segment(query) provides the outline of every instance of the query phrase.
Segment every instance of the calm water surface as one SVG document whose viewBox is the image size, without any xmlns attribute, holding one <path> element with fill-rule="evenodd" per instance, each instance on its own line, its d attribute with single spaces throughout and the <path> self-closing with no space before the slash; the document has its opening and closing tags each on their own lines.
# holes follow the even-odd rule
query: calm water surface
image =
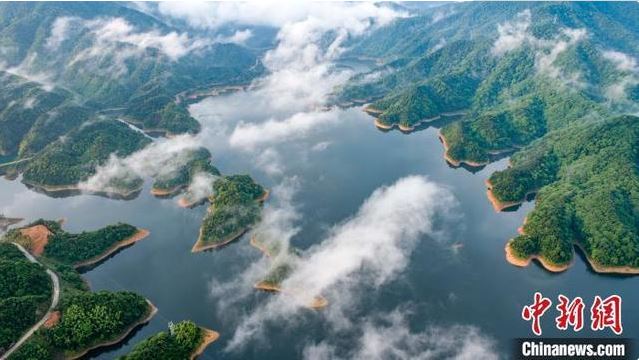
<svg viewBox="0 0 639 360">
<path fill-rule="evenodd" d="M 430 325 L 468 324 L 476 326 L 485 334 L 497 340 L 499 349 L 507 352 L 512 338 L 530 336 L 530 325 L 520 319 L 521 307 L 530 302 L 536 290 L 556 301 L 557 293 L 583 297 L 589 307 L 594 295 L 621 294 L 624 301 L 623 318 L 626 335 L 630 337 L 639 333 L 639 297 L 637 278 L 595 275 L 579 257 L 570 271 L 557 275 L 548 273 L 536 265 L 523 269 L 511 266 L 504 259 L 504 247 L 533 205 L 528 202 L 515 212 L 495 213 L 486 198 L 484 181 L 493 171 L 507 166 L 507 160 L 501 160 L 476 173 L 449 167 L 442 158 L 443 149 L 437 138 L 437 129 L 430 128 L 407 135 L 395 131 L 384 133 L 373 127 L 372 119 L 356 108 L 338 112 L 339 121 L 311 133 L 306 139 L 278 145 L 281 162 L 286 165 L 283 174 L 270 175 L 261 170 L 253 154 L 210 142 L 215 164 L 223 173 L 249 173 L 265 186 L 272 187 L 288 176 L 296 176 L 301 186 L 294 200 L 302 215 L 299 225 L 302 230 L 293 240 L 294 245 L 304 249 L 324 239 L 329 228 L 353 215 L 368 196 L 378 187 L 391 184 L 401 177 L 417 174 L 448 187 L 457 199 L 459 219 L 445 244 L 423 239 L 412 254 L 409 265 L 399 278 L 376 291 L 369 290 L 358 310 L 361 316 L 390 311 L 409 302 L 412 307 L 410 324 L 416 331 Z M 246 237 L 219 251 L 194 254 L 190 252 L 206 207 L 182 210 L 170 199 L 157 199 L 148 194 L 148 186 L 138 198 L 127 202 L 86 195 L 60 199 L 50 198 L 27 189 L 18 181 L 0 180 L 0 210 L 8 215 L 28 218 L 67 218 L 66 229 L 70 231 L 93 229 L 121 220 L 150 230 L 151 236 L 127 249 L 85 275 L 94 290 L 132 290 L 148 298 L 160 309 L 158 315 L 123 345 L 94 355 L 98 359 L 111 359 L 128 351 L 133 344 L 158 331 L 165 329 L 168 322 L 190 319 L 221 333 L 221 339 L 208 348 L 203 359 L 236 359 L 253 357 L 263 359 L 294 359 L 300 357 L 304 345 L 325 340 L 348 346 L 348 338 L 333 339 L 321 314 L 308 312 L 301 323 L 286 326 L 268 325 L 268 343 L 258 341 L 239 351 L 227 352 L 223 350 L 243 316 L 272 295 L 257 292 L 240 302 L 221 309 L 214 287 L 232 280 L 260 258 L 261 254 L 249 245 Z M 206 100 L 192 107 L 192 113 L 212 131 L 239 121 L 254 121 L 267 116 L 245 107 L 251 95 L 241 93 Z M 553 328 L 554 311 L 549 311 L 542 322 L 544 336 L 565 336 Z M 596 334 L 585 328 L 579 336 L 602 336 L 609 332 Z M 324 150 L 310 150 L 316 143 L 326 142 Z"/>
</svg>

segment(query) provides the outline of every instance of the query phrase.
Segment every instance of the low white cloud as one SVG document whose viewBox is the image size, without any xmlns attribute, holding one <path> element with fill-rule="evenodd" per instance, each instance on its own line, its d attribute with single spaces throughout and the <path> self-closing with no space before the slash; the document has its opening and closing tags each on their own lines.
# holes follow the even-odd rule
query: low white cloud
<svg viewBox="0 0 639 360">
<path fill-rule="evenodd" d="M 543 42 L 548 51 L 538 52 L 536 58 L 536 66 L 539 72 L 543 73 L 552 78 L 562 78 L 563 75 L 560 69 L 554 64 L 560 54 L 567 50 L 571 46 L 584 39 L 587 37 L 587 33 L 585 29 L 562 29 L 562 33 L 558 38 L 553 41 Z"/>
<path fill-rule="evenodd" d="M 57 49 L 67 38 L 67 33 L 70 27 L 72 21 L 76 20 L 76 18 L 64 16 L 59 17 L 53 22 L 50 35 L 47 39 L 45 45 L 48 49 L 53 50 Z"/>
<path fill-rule="evenodd" d="M 621 71 L 629 71 L 636 72 L 638 71 L 637 62 L 635 58 L 621 52 L 611 50 L 607 50 L 602 52 L 603 57 L 608 60 L 614 63 L 617 69 Z"/>
<path fill-rule="evenodd" d="M 53 81 L 54 75 L 44 71 L 32 71 L 33 68 L 32 64 L 35 62 L 38 55 L 35 53 L 31 53 L 17 66 L 7 68 L 2 64 L 0 64 L 0 70 L 24 78 L 25 80 L 39 84 L 42 89 L 46 91 L 51 91 L 56 87 Z"/>
<path fill-rule="evenodd" d="M 252 155 L 260 169 L 269 175 L 278 176 L 287 171 L 286 164 L 281 162 L 280 143 L 306 140 L 326 126 L 337 124 L 340 113 L 337 109 L 327 109 L 326 105 L 335 89 L 344 84 L 353 74 L 352 70 L 336 66 L 334 62 L 341 53 L 346 40 L 357 36 L 407 14 L 370 3 L 292 3 L 288 6 L 278 5 L 278 12 L 257 10 L 270 5 L 261 3 L 206 3 L 184 4 L 160 3 L 160 12 L 188 21 L 191 25 L 216 29 L 225 24 L 241 26 L 267 25 L 279 27 L 276 47 L 266 52 L 262 62 L 269 74 L 254 81 L 249 90 L 235 96 L 244 100 L 241 104 L 251 103 L 251 108 L 235 109 L 231 112 L 224 110 L 223 120 L 216 114 L 222 111 L 213 108 L 205 110 L 206 105 L 198 105 L 198 112 L 212 114 L 203 119 L 203 133 L 219 132 L 220 128 L 224 128 L 223 143 Z M 311 150 L 311 146 L 303 146 L 300 151 L 307 152 Z"/>
<path fill-rule="evenodd" d="M 219 177 L 206 172 L 199 172 L 194 175 L 186 191 L 186 196 L 191 203 L 196 203 L 207 198 L 213 194 L 213 184 Z"/>
<path fill-rule="evenodd" d="M 441 38 L 435 46 L 428 51 L 431 53 L 433 53 L 443 48 L 447 43 L 446 39 L 445 38 Z"/>
<path fill-rule="evenodd" d="M 551 79 L 556 80 L 563 85 L 568 85 L 582 89 L 586 85 L 580 80 L 581 74 L 577 72 L 567 74 L 554 63 L 560 55 L 568 49 L 588 37 L 587 30 L 580 28 L 575 29 L 569 28 L 561 28 L 556 36 L 551 39 L 543 39 L 535 37 L 530 31 L 531 19 L 532 15 L 530 10 L 526 9 L 516 15 L 514 20 L 506 22 L 497 26 L 498 37 L 495 41 L 491 50 L 493 56 L 501 56 L 511 51 L 518 49 L 524 45 L 529 46 L 535 51 L 535 65 L 537 73 Z"/>
<path fill-rule="evenodd" d="M 502 24 L 498 24 L 497 30 L 499 35 L 496 41 L 495 41 L 491 50 L 493 54 L 498 56 L 521 47 L 525 42 L 529 40 L 531 36 L 528 32 L 531 22 L 531 11 L 528 9 L 518 13 L 513 21 L 508 21 Z"/>
<path fill-rule="evenodd" d="M 346 310 L 357 303 L 362 286 L 379 287 L 397 278 L 408 264 L 410 255 L 420 239 L 427 236 L 434 241 L 444 239 L 443 226 L 437 223 L 451 220 L 456 201 L 447 189 L 420 176 L 410 176 L 401 179 L 392 185 L 379 188 L 366 200 L 354 216 L 332 228 L 326 238 L 300 255 L 288 259 L 292 265 L 293 271 L 281 285 L 283 292 L 273 297 L 245 318 L 237 328 L 228 346 L 229 350 L 242 347 L 245 343 L 259 335 L 266 321 L 295 321 L 295 315 L 320 295 L 328 298 L 329 306 L 322 312 L 334 328 L 347 328 L 353 325 Z M 299 219 L 294 206 L 290 206 L 290 201 L 283 201 L 283 205 L 265 214 L 265 219 L 255 231 L 264 242 L 278 241 L 281 246 L 288 246 L 290 240 L 300 229 L 293 224 Z M 285 256 L 288 252 L 279 252 Z"/>
<path fill-rule="evenodd" d="M 166 139 L 162 139 L 151 144 L 127 157 L 121 158 L 113 154 L 105 164 L 98 166 L 94 175 L 78 185 L 82 189 L 88 191 L 113 191 L 117 192 L 118 188 L 113 186 L 114 182 L 127 182 L 146 177 L 166 176 L 175 172 L 191 158 L 192 152 L 200 147 L 199 141 L 191 135 L 181 135 Z"/>
<path fill-rule="evenodd" d="M 159 3 L 159 11 L 163 14 L 187 21 L 191 26 L 203 28 L 216 28 L 228 24 L 258 25 L 276 27 L 281 27 L 288 23 L 305 20 L 310 17 L 332 18 L 336 21 L 343 22 L 342 18 L 355 16 L 353 14 L 358 12 L 362 15 L 357 18 L 366 17 L 375 17 L 380 24 L 386 24 L 396 18 L 396 11 L 386 7 L 376 5 L 372 3 L 357 3 L 351 4 L 324 2 L 297 2 L 293 1 L 283 2 L 266 1 L 252 2 L 203 2 L 193 1 L 187 3 L 163 2 Z M 273 11 L 274 7 L 278 11 Z"/>
<path fill-rule="evenodd" d="M 358 329 L 361 334 L 351 350 L 344 356 L 338 356 L 336 348 L 328 343 L 323 342 L 306 346 L 303 353 L 305 360 L 334 360 L 338 359 L 377 360 L 391 359 L 406 360 L 452 359 L 461 360 L 495 360 L 499 358 L 495 348 L 495 342 L 489 337 L 482 334 L 477 327 L 457 325 L 446 327 L 429 327 L 417 333 L 411 330 L 406 320 L 407 315 L 398 309 L 390 313 L 381 315 L 375 320 L 369 319 Z"/>
<path fill-rule="evenodd" d="M 253 36 L 253 32 L 249 29 L 243 30 L 238 30 L 231 35 L 227 36 L 220 35 L 216 37 L 216 42 L 223 43 L 230 43 L 243 44 Z"/>
<path fill-rule="evenodd" d="M 208 40 L 200 39 L 191 39 L 187 33 L 178 33 L 174 31 L 163 34 L 158 30 L 153 30 L 145 32 L 140 32 L 136 31 L 135 27 L 123 18 L 108 18 L 87 21 L 83 25 L 90 29 L 94 35 L 97 42 L 89 51 L 94 54 L 110 50 L 114 50 L 113 45 L 120 43 L 129 44 L 140 50 L 151 48 L 155 48 L 159 50 L 172 60 L 176 60 L 194 50 L 199 49 L 209 44 Z"/>
<path fill-rule="evenodd" d="M 270 147 L 265 149 L 259 153 L 256 159 L 256 166 L 261 169 L 267 174 L 271 176 L 276 176 L 284 174 L 284 167 L 283 162 L 281 156 L 278 151 Z"/>
<path fill-rule="evenodd" d="M 313 151 L 320 152 L 325 150 L 333 143 L 329 141 L 323 141 L 317 143 L 311 148 Z"/>
<path fill-rule="evenodd" d="M 610 85 L 604 90 L 604 94 L 609 101 L 620 103 L 624 103 L 636 110 L 636 104 L 628 100 L 627 89 L 638 84 L 639 84 L 639 68 L 635 58 L 622 52 L 609 50 L 602 52 L 602 56 L 614 64 L 616 69 L 622 73 L 618 81 Z"/>
<path fill-rule="evenodd" d="M 247 150 L 252 150 L 261 145 L 286 141 L 303 138 L 309 135 L 313 129 L 338 122 L 338 116 L 332 111 L 319 112 L 301 112 L 294 115 L 283 120 L 278 120 L 270 119 L 262 123 L 241 123 L 237 125 L 230 136 L 229 143 L 232 147 Z"/>
</svg>

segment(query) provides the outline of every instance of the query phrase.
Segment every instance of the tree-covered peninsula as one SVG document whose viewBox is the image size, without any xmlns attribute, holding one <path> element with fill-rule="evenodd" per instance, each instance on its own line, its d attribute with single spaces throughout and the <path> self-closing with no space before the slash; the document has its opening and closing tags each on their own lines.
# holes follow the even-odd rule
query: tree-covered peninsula
<svg viewBox="0 0 639 360">
<path fill-rule="evenodd" d="M 0 283 L 4 284 L 0 291 L 0 346 L 2 352 L 12 350 L 9 359 L 41 360 L 60 358 L 72 359 L 81 357 L 92 349 L 117 343 L 138 326 L 148 321 L 156 312 L 155 307 L 142 296 L 129 292 L 91 292 L 87 284 L 74 268 L 81 265 L 94 264 L 140 232 L 135 227 L 124 224 L 111 225 L 96 231 L 73 234 L 63 231 L 59 222 L 44 220 L 38 220 L 24 227 L 13 229 L 3 236 L 0 245 Z M 35 333 L 18 344 L 18 340 L 30 327 L 35 327 Z"/>
<path fill-rule="evenodd" d="M 637 177 L 635 117 L 622 115 L 637 113 L 639 34 L 635 19 L 639 14 L 639 6 L 633 3 L 495 3 L 450 4 L 450 15 L 435 19 L 432 12 L 424 12 L 377 30 L 349 49 L 349 56 L 375 57 L 380 65 L 366 74 L 356 76 L 339 93 L 336 101 L 356 103 L 364 99 L 371 103 L 364 109 L 375 116 L 377 126 L 387 129 L 396 126 L 405 131 L 413 130 L 416 125 L 453 113 L 461 117 L 445 122 L 439 133 L 446 160 L 453 165 L 483 166 L 506 154 L 513 154 L 510 168 L 494 173 L 487 181 L 489 197 L 497 211 L 515 206 L 533 194 L 537 194 L 536 207 L 529 216 L 521 234 L 508 245 L 509 256 L 524 259 L 537 257 L 550 267 L 563 268 L 572 261 L 574 244 L 584 251 L 595 270 L 609 272 L 639 272 L 639 240 L 635 224 L 639 222 L 635 198 Z"/>
<path fill-rule="evenodd" d="M 74 130 L 65 137 L 57 140 L 46 147 L 25 164 L 21 166 L 23 170 L 23 182 L 29 185 L 44 189 L 45 191 L 68 190 L 77 189 L 77 184 L 86 180 L 95 174 L 97 167 L 102 165 L 113 155 L 121 157 L 127 156 L 149 144 L 150 140 L 142 134 L 131 130 L 126 124 L 113 120 L 98 120 L 87 124 Z M 139 189 L 143 179 L 138 179 L 124 183 L 112 184 L 111 188 L 119 188 L 124 195 Z"/>
<path fill-rule="evenodd" d="M 93 231 L 86 231 L 79 233 L 70 233 L 62 229 L 60 222 L 40 219 L 26 226 L 10 230 L 4 237 L 4 241 L 18 243 L 35 255 L 63 264 L 77 267 L 88 266 L 99 262 L 120 249 L 141 240 L 150 233 L 146 230 L 137 228 L 128 224 L 120 223 L 112 225 Z"/>
<path fill-rule="evenodd" d="M 639 148 L 637 141 L 639 134 L 639 118 L 632 116 L 624 116 L 606 120 L 601 120 L 575 126 L 553 133 L 513 156 L 511 167 L 493 174 L 490 179 L 493 194 L 498 201 L 522 201 L 525 193 L 538 191 L 534 210 L 529 214 L 520 234 L 509 245 L 515 256 L 525 258 L 538 255 L 551 264 L 560 265 L 568 264 L 574 257 L 573 246 L 577 245 L 587 256 L 594 269 L 603 272 L 639 272 L 639 231 L 636 225 L 637 211 L 639 207 Z"/>
</svg>

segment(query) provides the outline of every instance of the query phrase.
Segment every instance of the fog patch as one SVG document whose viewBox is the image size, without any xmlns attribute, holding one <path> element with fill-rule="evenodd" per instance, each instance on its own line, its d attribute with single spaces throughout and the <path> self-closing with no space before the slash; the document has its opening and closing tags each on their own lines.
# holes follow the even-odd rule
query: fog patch
<svg viewBox="0 0 639 360">
<path fill-rule="evenodd" d="M 190 160 L 192 152 L 200 147 L 199 143 L 192 135 L 180 135 L 172 138 L 159 140 L 134 153 L 127 157 L 121 158 L 112 154 L 106 163 L 96 168 L 96 173 L 88 179 L 77 186 L 82 189 L 88 191 L 118 191 L 112 184 L 123 182 L 129 182 L 146 177 L 159 177 L 171 175 Z"/>
<path fill-rule="evenodd" d="M 498 359 L 495 343 L 493 339 L 481 333 L 479 329 L 473 326 L 454 325 L 449 327 L 437 326 L 427 327 L 420 331 L 412 331 L 407 321 L 408 314 L 404 311 L 396 309 L 394 311 L 367 319 L 355 330 L 359 335 L 352 349 L 348 349 L 344 355 L 340 356 L 336 347 L 325 341 L 319 343 L 307 345 L 303 351 L 304 360 L 361 359 L 372 360 L 395 359 L 407 359 L 425 360 L 429 359 L 486 360 Z"/>
<path fill-rule="evenodd" d="M 323 296 L 329 300 L 329 306 L 321 312 L 334 329 L 350 328 L 354 321 L 348 317 L 349 312 L 359 301 L 364 286 L 378 288 L 397 278 L 407 266 L 410 255 L 421 238 L 428 237 L 434 241 L 443 241 L 447 239 L 443 224 L 454 218 L 455 199 L 448 189 L 429 181 L 424 176 L 408 176 L 389 186 L 383 186 L 374 191 L 353 216 L 332 228 L 325 239 L 297 256 L 288 260 L 294 262 L 293 270 L 289 277 L 281 283 L 282 293 L 274 296 L 242 320 L 228 346 L 228 350 L 241 349 L 249 340 L 260 336 L 265 322 L 275 321 L 294 323 L 298 314 L 316 297 Z M 284 201 L 277 209 L 265 214 L 265 219 L 254 232 L 264 241 L 279 241 L 281 246 L 288 247 L 291 238 L 300 230 L 295 224 L 300 217 L 289 201 Z M 278 252 L 284 256 L 289 252 Z"/>
</svg>

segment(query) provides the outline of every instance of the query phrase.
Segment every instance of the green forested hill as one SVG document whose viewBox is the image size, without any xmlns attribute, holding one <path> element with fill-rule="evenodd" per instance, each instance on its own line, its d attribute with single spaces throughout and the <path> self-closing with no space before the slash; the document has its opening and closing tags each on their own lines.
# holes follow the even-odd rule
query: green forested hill
<svg viewBox="0 0 639 360">
<path fill-rule="evenodd" d="M 576 243 L 581 245 L 589 257 L 598 264 L 606 266 L 626 266 L 639 267 L 639 228 L 637 224 L 639 204 L 639 141 L 639 118 L 632 116 L 624 116 L 576 125 L 552 133 L 514 155 L 511 168 L 493 174 L 490 179 L 493 186 L 493 193 L 501 200 L 521 200 L 526 192 L 542 189 L 538 193 L 535 209 L 528 215 L 523 234 L 514 239 L 511 245 L 517 255 L 523 257 L 539 254 L 552 263 L 561 264 L 569 262 L 573 256 L 572 245 Z"/>
<path fill-rule="evenodd" d="M 19 250 L 12 244 L 0 243 L 0 353 L 7 349 L 21 336 L 23 332 L 35 323 L 45 312 L 49 303 L 52 291 L 51 281 L 42 266 L 29 262 Z"/>
<path fill-rule="evenodd" d="M 0 156 L 11 158 L 18 156 L 25 157 L 33 154 L 39 151 L 45 146 L 70 130 L 87 120 L 89 114 L 86 108 L 74 104 L 69 93 L 61 89 L 47 91 L 38 84 L 0 70 Z"/>
<path fill-rule="evenodd" d="M 194 35 L 189 36 L 183 30 L 164 23 L 156 18 L 133 9 L 122 3 L 40 3 L 0 3 L 0 61 L 17 72 L 44 79 L 48 82 L 72 91 L 84 102 L 97 109 L 118 108 L 140 127 L 172 133 L 197 132 L 200 127 L 174 99 L 179 92 L 197 87 L 248 81 L 262 72 L 255 52 L 233 43 L 216 43 Z"/>
<path fill-rule="evenodd" d="M 151 141 L 140 133 L 131 130 L 126 124 L 113 120 L 98 120 L 89 123 L 69 133 L 65 139 L 61 139 L 52 143 L 30 160 L 24 168 L 23 181 L 29 184 L 40 186 L 55 186 L 74 185 L 87 179 L 95 173 L 96 167 L 105 163 L 112 154 L 124 157 L 145 146 Z"/>
<path fill-rule="evenodd" d="M 401 125 L 404 129 L 443 113 L 464 109 L 466 115 L 440 129 L 447 148 L 446 155 L 453 163 L 486 164 L 505 151 L 513 151 L 512 166 L 491 176 L 492 194 L 499 203 L 522 202 L 528 193 L 538 192 L 536 206 L 523 229 L 525 233 L 514 240 L 512 248 L 518 256 L 542 255 L 550 263 L 565 264 L 573 258 L 573 244 L 580 244 L 594 264 L 615 267 L 626 266 L 639 267 L 639 246 L 637 202 L 637 117 L 619 115 L 637 113 L 639 38 L 639 3 L 536 3 L 470 2 L 446 5 L 410 18 L 397 20 L 388 27 L 379 29 L 353 45 L 348 55 L 378 58 L 382 64 L 368 74 L 357 75 L 339 93 L 338 102 L 366 98 L 378 112 L 378 121 L 383 125 Z"/>
<path fill-rule="evenodd" d="M 126 156 L 148 144 L 150 140 L 114 120 L 116 116 L 153 134 L 168 135 L 199 132 L 200 124 L 190 116 L 185 104 L 176 97 L 186 91 L 230 84 L 244 84 L 265 71 L 258 58 L 265 49 L 255 50 L 239 44 L 221 40 L 213 30 L 194 29 L 185 24 L 164 22 L 163 18 L 139 11 L 128 3 L 92 3 L 34 2 L 34 3 L 0 3 L 0 165 L 0 174 L 15 176 L 24 170 L 24 182 L 40 186 L 71 186 L 86 179 L 113 154 Z M 184 180 L 184 171 L 180 171 L 181 179 L 159 179 L 159 183 Z M 125 188 L 137 187 L 139 180 L 133 184 L 118 184 Z"/>
</svg>

